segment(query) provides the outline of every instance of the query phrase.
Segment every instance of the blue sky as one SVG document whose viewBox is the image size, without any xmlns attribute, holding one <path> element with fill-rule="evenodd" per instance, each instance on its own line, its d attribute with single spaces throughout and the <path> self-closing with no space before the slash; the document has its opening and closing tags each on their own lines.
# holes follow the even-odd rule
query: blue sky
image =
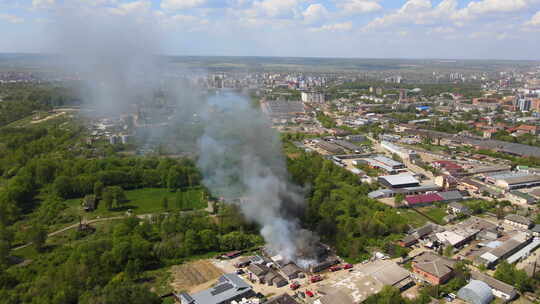
<svg viewBox="0 0 540 304">
<path fill-rule="evenodd" d="M 57 22 L 58 9 L 68 6 L 84 15 L 107 15 L 117 19 L 129 18 L 147 26 L 159 37 L 161 53 L 183 55 L 296 56 L 384 58 L 469 58 L 502 59 L 540 59 L 540 0 L 182 0 L 0 0 L 0 52 L 40 52 L 55 51 L 50 42 L 50 27 Z"/>
</svg>

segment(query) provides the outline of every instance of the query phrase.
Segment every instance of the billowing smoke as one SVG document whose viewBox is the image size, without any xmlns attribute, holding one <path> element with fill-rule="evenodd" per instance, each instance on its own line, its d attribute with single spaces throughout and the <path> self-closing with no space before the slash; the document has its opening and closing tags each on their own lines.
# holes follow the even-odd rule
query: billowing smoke
<svg viewBox="0 0 540 304">
<path fill-rule="evenodd" d="M 209 109 L 201 116 L 205 124 L 205 131 L 200 141 L 200 154 L 198 164 L 203 174 L 205 183 L 215 195 L 223 196 L 227 201 L 237 197 L 243 197 L 238 204 L 245 217 L 261 225 L 261 232 L 272 252 L 282 255 L 285 260 L 297 261 L 298 246 L 307 234 L 300 229 L 297 221 L 290 215 L 304 204 L 302 189 L 290 183 L 280 140 L 276 131 L 272 129 L 269 120 L 245 98 L 232 94 L 213 96 L 209 101 Z"/>
<path fill-rule="evenodd" d="M 301 229 L 296 216 L 304 203 L 302 188 L 290 183 L 279 137 L 267 118 L 245 98 L 231 92 L 214 96 L 209 99 L 199 92 L 187 92 L 189 86 L 182 86 L 183 90 L 174 89 L 164 93 L 169 103 L 176 103 L 178 125 L 168 124 L 168 133 L 177 132 L 177 138 L 190 139 L 180 141 L 181 146 L 191 139 L 198 142 L 198 164 L 204 176 L 204 182 L 214 195 L 223 197 L 229 202 L 236 198 L 242 198 L 238 205 L 245 216 L 260 225 L 262 234 L 272 252 L 282 255 L 285 260 L 306 264 L 307 260 L 298 257 L 299 250 L 311 244 L 312 235 Z M 67 8 L 58 8 L 54 25 L 54 44 L 68 64 L 69 71 L 76 72 L 91 90 L 84 97 L 88 105 L 100 114 L 134 114 L 136 106 L 153 99 L 156 90 L 163 90 L 163 72 L 157 61 L 160 44 L 151 24 L 119 15 L 83 13 Z M 199 138 L 194 138 L 189 134 L 181 135 L 192 127 L 193 116 L 197 118 L 197 125 L 202 123 L 203 135 Z M 165 133 L 160 126 L 157 136 L 165 140 Z M 146 124 L 146 129 L 153 124 Z"/>
<path fill-rule="evenodd" d="M 60 54 L 65 68 L 72 73 L 76 73 L 84 83 L 85 88 L 82 92 L 83 98 L 87 105 L 100 114 L 118 114 L 131 109 L 134 103 L 141 103 L 151 99 L 155 90 L 159 85 L 157 55 L 160 49 L 160 41 L 156 34 L 155 25 L 151 19 L 134 18 L 105 11 L 94 11 L 96 8 L 81 6 L 70 7 L 68 3 L 56 7 L 51 13 L 54 20 L 50 25 L 51 31 L 51 47 Z"/>
</svg>

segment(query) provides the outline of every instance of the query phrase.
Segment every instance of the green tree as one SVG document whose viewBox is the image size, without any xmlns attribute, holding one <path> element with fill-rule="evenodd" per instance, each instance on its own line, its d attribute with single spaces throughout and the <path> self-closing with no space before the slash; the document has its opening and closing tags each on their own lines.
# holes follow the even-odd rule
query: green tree
<svg viewBox="0 0 540 304">
<path fill-rule="evenodd" d="M 47 238 L 47 232 L 42 226 L 35 224 L 29 229 L 28 234 L 29 240 L 33 245 L 36 250 L 36 251 L 41 252 L 45 249 L 44 248 Z"/>
<path fill-rule="evenodd" d="M 102 193 L 102 199 L 105 205 L 109 210 L 112 209 L 114 200 L 114 195 L 110 188 L 105 188 Z"/>
<path fill-rule="evenodd" d="M 126 275 L 127 275 L 130 280 L 134 280 L 138 279 L 141 273 L 141 262 L 137 259 L 133 260 L 129 260 L 126 265 L 125 270 Z"/>
<path fill-rule="evenodd" d="M 453 246 L 449 245 L 447 245 L 444 249 L 444 253 L 443 251 L 444 256 L 451 257 L 453 254 L 453 250 L 454 250 Z"/>
<path fill-rule="evenodd" d="M 162 207 L 164 210 L 168 210 L 169 208 L 168 198 L 167 197 L 163 197 L 162 202 Z"/>
<path fill-rule="evenodd" d="M 396 204 L 397 205 L 401 204 L 404 200 L 405 199 L 405 195 L 401 193 L 399 193 L 395 195 L 394 200 L 394 201 Z"/>
<path fill-rule="evenodd" d="M 104 186 L 103 182 L 99 181 L 97 181 L 94 183 L 93 192 L 96 197 L 96 198 L 100 199 L 102 196 L 104 188 Z"/>
<path fill-rule="evenodd" d="M 515 266 L 510 264 L 506 261 L 502 261 L 498 266 L 494 274 L 494 277 L 499 280 L 514 286 L 522 292 L 531 291 L 533 285 L 531 279 L 527 275 L 525 271 L 516 269 Z"/>
</svg>

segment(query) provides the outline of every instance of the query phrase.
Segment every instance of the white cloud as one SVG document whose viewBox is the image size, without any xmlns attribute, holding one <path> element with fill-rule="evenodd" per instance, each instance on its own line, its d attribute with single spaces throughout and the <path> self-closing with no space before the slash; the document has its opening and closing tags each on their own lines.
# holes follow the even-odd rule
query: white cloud
<svg viewBox="0 0 540 304">
<path fill-rule="evenodd" d="M 0 20 L 4 20 L 8 22 L 16 24 L 25 22 L 24 21 L 24 19 L 18 16 L 7 14 L 0 14 Z"/>
<path fill-rule="evenodd" d="M 206 0 L 163 0 L 160 5 L 162 9 L 170 11 L 181 10 L 193 8 L 202 6 L 202 5 L 206 4 Z"/>
<path fill-rule="evenodd" d="M 428 31 L 428 33 L 439 34 L 443 34 L 454 33 L 456 30 L 452 27 L 438 26 L 440 27 L 436 27 Z"/>
<path fill-rule="evenodd" d="M 538 11 L 530 20 L 526 22 L 526 25 L 533 26 L 540 26 L 540 11 Z"/>
<path fill-rule="evenodd" d="M 349 14 L 366 13 L 378 11 L 382 9 L 382 6 L 375 0 L 343 0 L 336 3 L 337 7 L 342 9 L 345 14 Z"/>
<path fill-rule="evenodd" d="M 538 1 L 536 0 L 481 0 L 479 1 L 473 1 L 469 3 L 466 7 L 457 11 L 454 18 L 457 19 L 471 19 L 479 17 L 482 15 L 498 13 L 506 13 L 519 11 L 527 8 L 533 3 Z"/>
<path fill-rule="evenodd" d="M 121 15 L 148 13 L 151 11 L 151 7 L 152 5 L 150 1 L 148 0 L 140 0 L 138 1 L 123 3 L 114 8 L 110 8 L 109 11 L 114 14 Z"/>
<path fill-rule="evenodd" d="M 298 12 L 298 6 L 302 0 L 264 0 L 262 1 L 257 1 L 253 3 L 253 8 L 248 12 L 252 15 L 266 16 L 275 18 L 278 17 L 295 16 Z"/>
<path fill-rule="evenodd" d="M 56 4 L 55 0 L 32 0 L 32 8 L 37 9 L 49 8 Z"/>
<path fill-rule="evenodd" d="M 308 23 L 314 23 L 319 21 L 327 17 L 329 13 L 325 6 L 321 4 L 311 4 L 302 14 L 304 18 L 304 20 Z"/>
<path fill-rule="evenodd" d="M 431 0 L 409 0 L 399 9 L 395 12 L 375 19 L 369 23 L 366 27 L 366 29 L 373 28 L 388 26 L 393 24 L 407 22 L 415 22 L 415 23 L 420 21 L 419 17 L 428 14 L 432 9 Z"/>
<path fill-rule="evenodd" d="M 351 20 L 347 22 L 339 23 L 324 25 L 318 28 L 314 28 L 310 30 L 312 31 L 329 31 L 333 32 L 342 31 L 347 31 L 351 30 L 353 26 Z"/>
</svg>

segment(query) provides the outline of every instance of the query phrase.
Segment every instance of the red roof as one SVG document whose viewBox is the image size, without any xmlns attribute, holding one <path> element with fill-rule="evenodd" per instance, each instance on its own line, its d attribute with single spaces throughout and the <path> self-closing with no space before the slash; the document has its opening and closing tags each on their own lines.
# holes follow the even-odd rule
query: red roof
<svg viewBox="0 0 540 304">
<path fill-rule="evenodd" d="M 412 205 L 419 204 L 436 202 L 438 201 L 442 201 L 443 199 L 441 196 L 435 193 L 430 193 L 432 194 L 425 194 L 419 195 L 407 196 L 405 199 L 408 205 Z"/>
<path fill-rule="evenodd" d="M 450 161 L 442 160 L 438 160 L 440 161 L 435 161 L 434 164 L 436 164 L 440 167 L 444 168 L 448 170 L 461 170 L 462 168 L 462 167 L 454 162 Z"/>
</svg>

